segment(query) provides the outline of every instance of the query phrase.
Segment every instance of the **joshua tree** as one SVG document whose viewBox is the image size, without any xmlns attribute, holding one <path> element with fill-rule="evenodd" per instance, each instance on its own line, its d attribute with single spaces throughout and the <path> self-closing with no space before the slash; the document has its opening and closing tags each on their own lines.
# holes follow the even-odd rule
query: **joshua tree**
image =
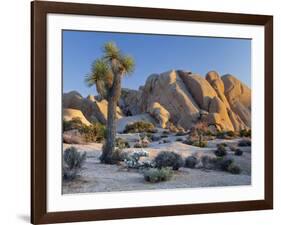
<svg viewBox="0 0 281 225">
<path fill-rule="evenodd" d="M 101 95 L 101 97 L 108 101 L 108 107 L 106 133 L 106 140 L 103 146 L 103 151 L 100 159 L 102 163 L 113 163 L 112 158 L 113 151 L 115 150 L 116 124 L 116 113 L 117 103 L 120 97 L 121 93 L 121 81 L 123 76 L 133 73 L 135 63 L 133 58 L 127 55 L 122 54 L 122 53 L 119 49 L 114 42 L 109 42 L 104 44 L 103 49 L 103 56 L 95 60 L 92 65 L 90 74 L 87 75 L 85 80 L 87 85 L 90 87 L 96 85 L 97 92 Z"/>
<path fill-rule="evenodd" d="M 196 123 L 194 127 L 195 133 L 197 134 L 198 138 L 199 145 L 201 146 L 203 142 L 204 136 L 204 135 L 208 130 L 208 124 L 206 122 L 200 121 Z"/>
</svg>

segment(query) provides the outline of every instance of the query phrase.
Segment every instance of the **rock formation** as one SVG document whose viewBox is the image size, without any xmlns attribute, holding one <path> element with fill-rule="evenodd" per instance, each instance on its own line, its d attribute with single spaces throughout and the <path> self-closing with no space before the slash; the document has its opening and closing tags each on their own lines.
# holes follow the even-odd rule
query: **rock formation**
<svg viewBox="0 0 281 225">
<path fill-rule="evenodd" d="M 117 111 L 118 127 L 118 132 L 122 132 L 127 124 L 134 122 L 141 121 L 151 122 L 159 127 L 170 129 L 171 127 L 175 130 L 187 130 L 192 128 L 196 123 L 204 118 L 206 119 L 210 127 L 214 127 L 219 130 L 238 131 L 242 129 L 247 129 L 251 127 L 251 90 L 244 84 L 232 75 L 225 75 L 221 77 L 216 71 L 212 71 L 208 72 L 205 78 L 195 73 L 178 70 L 172 70 L 167 72 L 159 74 L 153 74 L 148 77 L 144 86 L 140 86 L 138 90 L 122 89 Z M 67 113 L 78 114 L 84 121 L 92 122 L 97 121 L 105 124 L 107 119 L 107 101 L 98 96 L 90 96 L 83 98 L 76 90 L 63 95 L 63 106 Z M 71 109 L 79 111 L 71 111 Z"/>
<path fill-rule="evenodd" d="M 141 110 L 144 112 L 150 112 L 150 107 L 154 102 L 158 102 L 162 106 L 169 112 L 173 124 L 181 126 L 186 129 L 192 126 L 193 123 L 197 120 L 199 116 L 199 112 L 200 108 L 196 103 L 180 77 L 176 71 L 174 70 L 168 72 L 160 74 L 161 75 L 156 74 L 150 75 L 147 79 L 145 84 L 142 90 L 141 103 Z"/>
<path fill-rule="evenodd" d="M 81 111 L 76 109 L 75 109 L 65 108 L 67 109 L 63 109 L 63 118 L 65 121 L 69 121 L 73 119 L 74 118 L 79 118 L 83 124 L 87 125 L 88 127 L 91 124 L 85 117 Z"/>
<path fill-rule="evenodd" d="M 170 118 L 170 114 L 162 105 L 157 102 L 154 102 L 149 108 L 149 112 L 158 122 L 161 127 L 162 128 L 166 128 L 168 122 Z"/>
</svg>

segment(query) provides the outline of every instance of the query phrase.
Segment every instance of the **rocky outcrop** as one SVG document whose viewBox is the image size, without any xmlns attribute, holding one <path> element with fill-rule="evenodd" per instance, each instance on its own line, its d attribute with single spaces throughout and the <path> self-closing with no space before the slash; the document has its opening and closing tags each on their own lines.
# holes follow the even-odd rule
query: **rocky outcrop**
<svg viewBox="0 0 281 225">
<path fill-rule="evenodd" d="M 148 110 L 149 113 L 156 119 L 159 124 L 161 128 L 166 128 L 168 122 L 170 118 L 170 114 L 162 105 L 157 102 L 153 102 L 155 103 L 152 103 Z"/>
<path fill-rule="evenodd" d="M 88 121 L 80 110 L 67 108 L 68 109 L 63 109 L 63 118 L 65 121 L 69 121 L 73 119 L 74 118 L 79 118 L 82 123 L 88 126 L 92 124 Z"/>
<path fill-rule="evenodd" d="M 221 76 L 225 87 L 225 91 L 224 92 L 232 110 L 240 117 L 245 124 L 249 127 L 251 126 L 251 90 L 244 84 L 232 75 L 227 75 Z"/>
<path fill-rule="evenodd" d="M 231 75 L 227 75 L 220 77 L 216 71 L 211 71 L 207 73 L 206 78 L 194 73 L 177 70 L 173 70 L 159 74 L 153 74 L 148 77 L 144 86 L 140 86 L 138 90 L 122 89 L 121 95 L 117 109 L 118 131 L 122 132 L 126 125 L 133 122 L 142 121 L 152 122 L 156 125 L 160 127 L 172 130 L 186 130 L 190 129 L 200 120 L 207 119 L 208 125 L 220 130 L 238 131 L 242 129 L 247 129 L 251 127 L 251 90 L 247 86 Z M 90 122 L 97 121 L 106 124 L 108 103 L 99 96 L 89 96 L 85 99 L 77 92 L 73 91 L 63 95 L 63 107 L 66 109 L 80 110 L 80 117 L 84 116 L 84 120 Z"/>
<path fill-rule="evenodd" d="M 210 105 L 208 117 L 208 125 L 214 125 L 220 130 L 234 131 L 234 128 L 230 119 L 228 115 L 227 109 L 225 105 L 220 99 L 220 98 L 216 96 L 211 100 Z"/>
<path fill-rule="evenodd" d="M 144 114 L 140 114 L 133 116 L 124 117 L 117 120 L 117 132 L 122 133 L 125 129 L 125 127 L 129 124 L 130 124 L 141 121 L 145 122 L 149 122 L 155 125 L 157 124 L 153 117 L 152 117 L 147 113 L 142 113 Z"/>
<path fill-rule="evenodd" d="M 196 102 L 201 109 L 208 111 L 209 109 L 210 102 L 217 94 L 210 84 L 209 85 L 208 81 L 201 76 L 197 74 L 179 72 L 179 74 L 184 83 Z"/>
<path fill-rule="evenodd" d="M 121 92 L 121 96 L 118 104 L 119 106 L 122 110 L 124 114 L 124 115 L 129 116 L 135 115 L 141 113 L 140 102 L 141 95 L 141 91 L 128 89 L 123 88 Z"/>
<path fill-rule="evenodd" d="M 180 77 L 176 71 L 173 70 L 168 72 L 160 74 L 161 75 L 155 74 L 149 76 L 142 90 L 141 103 L 141 110 L 146 113 L 154 102 L 158 102 L 162 106 L 170 113 L 170 119 L 175 125 L 179 125 L 186 129 L 191 127 L 198 118 L 200 109 L 187 89 L 185 85 Z"/>
<path fill-rule="evenodd" d="M 99 122 L 103 124 L 106 124 L 107 118 L 107 112 L 108 102 L 105 100 L 97 101 L 95 97 L 93 96 L 88 96 L 87 98 L 83 98 L 79 93 L 75 91 L 71 91 L 71 92 L 63 94 L 63 108 L 68 108 L 80 110 L 85 117 L 89 122 Z M 123 114 L 122 110 L 118 107 L 117 108 L 117 119 L 118 119 L 122 118 Z"/>
<path fill-rule="evenodd" d="M 101 102 L 97 101 L 93 102 L 93 113 L 98 120 L 99 121 L 103 124 L 106 124 L 107 118 L 108 102 L 106 100 L 102 100 Z M 120 108 L 118 106 L 117 108 L 117 113 L 116 118 L 119 119 L 123 117 L 123 114 Z"/>
</svg>

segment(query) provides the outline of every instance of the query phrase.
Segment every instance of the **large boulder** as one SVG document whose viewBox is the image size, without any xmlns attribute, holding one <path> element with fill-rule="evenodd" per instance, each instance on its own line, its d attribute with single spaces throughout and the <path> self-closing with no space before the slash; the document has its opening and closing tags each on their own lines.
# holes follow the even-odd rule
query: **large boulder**
<svg viewBox="0 0 281 225">
<path fill-rule="evenodd" d="M 70 108 L 80 110 L 88 121 L 91 122 L 99 122 L 103 124 L 106 124 L 107 118 L 107 114 L 108 102 L 105 100 L 98 101 L 95 97 L 90 95 L 86 98 L 83 98 L 79 93 L 75 91 L 71 91 L 71 92 L 63 94 L 63 108 Z M 118 107 L 117 108 L 117 119 L 122 118 L 123 114 L 122 110 Z"/>
<path fill-rule="evenodd" d="M 141 91 L 139 90 L 135 90 L 124 88 L 121 92 L 121 96 L 119 102 L 119 106 L 122 110 L 124 114 L 128 116 L 135 115 L 141 113 L 140 105 Z"/>
<path fill-rule="evenodd" d="M 179 72 L 179 74 L 184 83 L 196 102 L 199 106 L 202 109 L 208 111 L 209 109 L 210 101 L 211 101 L 213 97 L 217 96 L 216 92 L 208 82 L 208 81 L 201 76 L 197 74 L 193 74 L 189 73 Z"/>
<path fill-rule="evenodd" d="M 69 121 L 73 119 L 74 118 L 79 118 L 82 123 L 88 126 L 92 124 L 88 121 L 80 110 L 67 108 L 68 109 L 63 109 L 63 118 L 65 121 Z"/>
<path fill-rule="evenodd" d="M 133 116 L 124 117 L 117 120 L 117 132 L 119 133 L 123 133 L 125 129 L 128 124 L 132 124 L 136 122 L 142 121 L 144 122 L 148 122 L 153 124 L 155 125 L 158 123 L 153 119 L 155 118 L 151 117 L 148 113 L 142 113 L 144 114 L 140 114 Z"/>
<path fill-rule="evenodd" d="M 208 124 L 210 125 L 214 125 L 220 130 L 234 131 L 234 128 L 230 119 L 228 115 L 227 109 L 225 105 L 220 99 L 220 98 L 216 96 L 211 100 L 210 105 L 208 117 Z"/>
<path fill-rule="evenodd" d="M 249 127 L 251 126 L 251 92 L 250 88 L 249 88 L 235 77 L 232 75 L 227 74 L 227 75 L 222 76 L 222 79 L 225 87 L 225 91 L 224 91 L 226 98 L 227 98 L 232 110 L 242 119 L 245 124 Z"/>
<path fill-rule="evenodd" d="M 170 114 L 171 121 L 176 125 L 179 125 L 186 129 L 190 128 L 197 120 L 199 116 L 199 111 L 200 109 L 187 89 L 181 78 L 175 70 L 174 70 L 160 74 L 154 74 L 149 76 L 146 81 L 145 85 L 142 89 L 141 104 L 141 110 L 144 112 L 148 111 L 149 107 L 155 102 L 157 102 L 167 110 Z"/>
<path fill-rule="evenodd" d="M 157 102 L 153 102 L 155 103 L 152 103 L 148 110 L 148 113 L 154 117 L 157 121 L 161 127 L 162 128 L 166 128 L 168 122 L 170 118 L 170 114 L 162 105 Z"/>
<path fill-rule="evenodd" d="M 216 91 L 217 95 L 220 99 L 225 105 L 228 108 L 230 108 L 229 104 L 224 94 L 224 84 L 219 75 L 216 71 L 209 71 L 206 76 L 206 80 L 208 81 L 215 91 Z"/>
<path fill-rule="evenodd" d="M 103 124 L 106 124 L 107 120 L 108 104 L 109 103 L 105 100 L 101 100 L 103 101 L 97 101 L 93 102 L 93 113 L 98 120 Z M 116 118 L 119 119 L 123 117 L 123 114 L 120 108 L 118 107 L 117 106 L 117 111 Z"/>
<path fill-rule="evenodd" d="M 81 110 L 83 103 L 83 98 L 81 94 L 76 91 L 71 91 L 67 93 L 64 93 L 63 96 L 63 100 L 62 102 L 63 108 L 68 108 L 77 109 Z"/>
</svg>

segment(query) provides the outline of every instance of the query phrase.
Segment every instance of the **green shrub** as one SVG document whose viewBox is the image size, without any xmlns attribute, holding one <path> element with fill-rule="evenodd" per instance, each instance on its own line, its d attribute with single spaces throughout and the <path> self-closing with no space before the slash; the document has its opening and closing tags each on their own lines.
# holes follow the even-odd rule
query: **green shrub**
<svg viewBox="0 0 281 225">
<path fill-rule="evenodd" d="M 173 174 L 171 170 L 167 168 L 160 168 L 162 169 L 155 168 L 151 168 L 143 171 L 145 181 L 153 183 L 166 181 L 170 179 L 171 178 Z"/>
<path fill-rule="evenodd" d="M 157 135 L 152 135 L 151 137 L 151 141 L 160 141 L 161 139 L 161 137 Z"/>
<path fill-rule="evenodd" d="M 131 153 L 127 154 L 126 158 L 124 159 L 125 165 L 126 163 L 127 168 L 131 168 L 135 169 L 144 168 L 153 167 L 151 162 L 139 162 L 140 158 L 143 157 L 148 157 L 149 155 L 150 154 L 146 151 L 140 150 L 142 151 L 135 151 Z"/>
<path fill-rule="evenodd" d="M 119 148 L 118 148 L 113 151 L 111 159 L 113 164 L 117 164 L 115 163 L 123 161 L 127 158 L 128 154 L 128 153 L 123 151 L 123 149 Z"/>
<path fill-rule="evenodd" d="M 79 153 L 75 147 L 70 147 L 65 150 L 63 154 L 63 163 L 62 172 L 63 180 L 67 180 L 66 181 L 75 179 L 76 178 L 78 173 L 82 167 L 82 166 L 85 162 L 86 158 L 86 152 L 82 153 Z"/>
<path fill-rule="evenodd" d="M 216 161 L 216 168 L 223 171 L 228 171 L 229 166 L 232 164 L 233 164 L 234 160 L 231 158 L 224 158 L 218 157 Z"/>
<path fill-rule="evenodd" d="M 243 151 L 239 149 L 236 149 L 234 153 L 236 156 L 242 156 L 243 155 Z"/>
<path fill-rule="evenodd" d="M 71 118 L 73 119 L 68 121 L 64 120 L 63 121 L 63 131 L 67 131 L 71 130 L 76 129 L 80 130 L 82 128 L 83 124 L 80 119 L 79 117 L 74 117 L 76 118 Z"/>
<path fill-rule="evenodd" d="M 189 139 L 187 139 L 182 142 L 182 143 L 187 145 L 191 145 L 195 142 Z"/>
<path fill-rule="evenodd" d="M 64 161 L 68 167 L 70 169 L 81 168 L 84 163 L 86 159 L 86 152 L 82 153 L 78 152 L 76 148 L 74 147 L 70 147 L 70 148 L 65 149 L 63 157 Z"/>
<path fill-rule="evenodd" d="M 209 136 L 213 136 L 214 135 L 210 130 L 206 130 L 208 131 L 204 132 L 204 135 Z"/>
<path fill-rule="evenodd" d="M 166 151 L 162 151 L 155 157 L 154 161 L 157 168 L 168 167 L 172 167 L 173 170 L 177 170 L 181 167 L 182 167 L 184 163 L 182 157 L 178 154 L 174 152 Z"/>
<path fill-rule="evenodd" d="M 169 135 L 170 133 L 170 131 L 165 130 L 161 133 L 165 135 Z"/>
<path fill-rule="evenodd" d="M 225 131 L 219 131 L 216 133 L 216 137 L 220 139 L 226 139 L 227 134 L 226 133 Z"/>
<path fill-rule="evenodd" d="M 176 141 L 179 142 L 183 142 L 184 141 L 183 138 L 177 138 Z"/>
<path fill-rule="evenodd" d="M 242 139 L 244 140 L 240 140 L 238 143 L 238 146 L 243 147 L 247 146 L 251 146 L 251 140 L 247 139 Z"/>
<path fill-rule="evenodd" d="M 153 133 L 155 129 L 155 127 L 152 123 L 141 121 L 136 122 L 131 124 L 126 125 L 124 132 L 125 133 L 137 133 L 146 132 Z"/>
<path fill-rule="evenodd" d="M 207 146 L 207 141 L 196 141 L 192 142 L 192 145 L 197 147 L 201 147 L 202 148 Z"/>
<path fill-rule="evenodd" d="M 195 167 L 199 162 L 199 160 L 194 156 L 188 156 L 185 160 L 185 167 L 190 168 L 195 168 Z"/>
<path fill-rule="evenodd" d="M 164 139 L 163 142 L 164 143 L 170 143 L 172 142 L 168 139 Z"/>
<path fill-rule="evenodd" d="M 228 171 L 229 172 L 233 174 L 240 174 L 241 172 L 241 168 L 239 166 L 232 164 L 230 166 L 229 164 Z"/>
<path fill-rule="evenodd" d="M 236 135 L 234 131 L 228 131 L 227 130 L 226 135 L 230 137 L 235 137 Z"/>
<path fill-rule="evenodd" d="M 148 146 L 148 144 L 146 143 L 135 143 L 134 146 L 134 148 L 147 148 Z"/>
<path fill-rule="evenodd" d="M 240 137 L 251 137 L 251 129 L 247 130 L 248 129 L 242 129 L 244 130 L 240 130 L 239 135 L 240 133 Z"/>
<path fill-rule="evenodd" d="M 165 135 L 161 135 L 161 138 L 168 138 L 168 135 L 164 134 Z"/>
<path fill-rule="evenodd" d="M 82 126 L 79 130 L 83 136 L 86 142 L 100 142 L 104 140 L 105 138 L 106 131 L 105 126 L 99 123 L 92 123 L 92 124 L 88 126 L 86 125 L 82 125 Z"/>
<path fill-rule="evenodd" d="M 175 136 L 183 136 L 187 134 L 183 131 L 180 131 L 176 133 Z"/>
<path fill-rule="evenodd" d="M 226 149 L 222 148 L 217 148 L 219 149 L 215 150 L 214 154 L 218 157 L 222 157 L 226 155 L 227 155 L 227 153 Z"/>
<path fill-rule="evenodd" d="M 203 169 L 208 169 L 206 170 L 215 169 L 217 168 L 217 158 L 206 155 L 205 155 L 201 157 L 201 161 Z"/>
<path fill-rule="evenodd" d="M 129 143 L 125 140 L 121 138 L 116 138 L 115 141 L 116 147 L 120 149 L 129 148 L 130 148 L 130 147 Z"/>
</svg>

